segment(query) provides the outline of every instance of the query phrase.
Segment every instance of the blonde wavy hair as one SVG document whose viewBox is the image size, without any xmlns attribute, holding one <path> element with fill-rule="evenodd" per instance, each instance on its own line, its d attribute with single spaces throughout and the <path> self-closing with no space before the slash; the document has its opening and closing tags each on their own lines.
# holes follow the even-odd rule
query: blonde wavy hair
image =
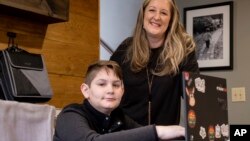
<svg viewBox="0 0 250 141">
<path fill-rule="evenodd" d="M 166 31 L 165 40 L 163 45 L 163 49 L 158 58 L 157 67 L 157 71 L 153 70 L 152 73 L 159 76 L 167 75 L 171 74 L 176 75 L 179 71 L 179 65 L 186 56 L 192 52 L 195 48 L 195 44 L 193 38 L 189 35 L 188 35 L 179 19 L 180 18 L 179 11 L 176 4 L 173 0 L 169 0 L 171 7 L 171 18 L 168 27 Z M 131 70 L 134 72 L 138 72 L 147 67 L 149 61 L 150 55 L 150 49 L 145 30 L 143 29 L 143 25 L 144 11 L 148 5 L 151 0 L 145 0 L 139 12 L 136 25 L 133 36 L 133 41 L 131 45 L 128 49 L 126 56 L 126 61 L 130 61 Z"/>
</svg>

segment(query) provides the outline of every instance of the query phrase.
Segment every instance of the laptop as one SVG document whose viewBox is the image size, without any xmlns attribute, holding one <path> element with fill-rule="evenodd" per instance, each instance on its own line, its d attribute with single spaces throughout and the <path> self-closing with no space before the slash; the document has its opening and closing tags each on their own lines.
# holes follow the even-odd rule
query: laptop
<svg viewBox="0 0 250 141">
<path fill-rule="evenodd" d="M 186 131 L 186 135 L 185 140 L 188 141 L 225 141 L 229 139 L 229 134 L 228 113 L 227 94 L 227 90 L 226 79 L 194 73 L 188 72 L 183 72 L 182 79 L 183 84 L 184 108 L 184 122 Z"/>
</svg>

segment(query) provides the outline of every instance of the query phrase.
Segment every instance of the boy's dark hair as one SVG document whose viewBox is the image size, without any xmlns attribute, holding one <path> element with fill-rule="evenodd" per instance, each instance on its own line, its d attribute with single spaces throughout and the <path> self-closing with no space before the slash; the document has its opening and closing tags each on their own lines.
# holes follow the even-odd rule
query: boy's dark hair
<svg viewBox="0 0 250 141">
<path fill-rule="evenodd" d="M 85 83 L 90 86 L 90 85 L 92 81 L 96 76 L 99 71 L 103 69 L 105 69 L 107 72 L 108 74 L 109 70 L 109 69 L 113 70 L 114 74 L 121 80 L 122 80 L 122 72 L 120 67 L 115 61 L 111 61 L 102 60 L 98 61 L 90 65 L 89 66 L 86 73 L 85 78 Z"/>
</svg>

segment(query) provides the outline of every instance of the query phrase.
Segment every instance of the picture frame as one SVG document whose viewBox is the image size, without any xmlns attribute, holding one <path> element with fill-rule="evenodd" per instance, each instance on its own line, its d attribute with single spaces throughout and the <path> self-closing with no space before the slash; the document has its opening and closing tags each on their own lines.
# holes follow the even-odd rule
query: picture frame
<svg viewBox="0 0 250 141">
<path fill-rule="evenodd" d="M 219 70 L 233 70 L 233 1 L 228 1 L 230 2 L 226 2 L 206 5 L 191 7 L 184 8 L 184 25 L 188 33 L 194 38 L 196 45 L 196 55 L 198 62 L 200 71 Z"/>
</svg>

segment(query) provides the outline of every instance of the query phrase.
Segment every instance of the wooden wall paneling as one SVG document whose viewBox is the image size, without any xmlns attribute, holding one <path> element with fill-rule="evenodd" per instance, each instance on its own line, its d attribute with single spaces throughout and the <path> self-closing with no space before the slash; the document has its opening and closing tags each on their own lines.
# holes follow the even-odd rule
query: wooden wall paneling
<svg viewBox="0 0 250 141">
<path fill-rule="evenodd" d="M 32 19 L 29 20 L 18 17 L 11 16 L 9 15 L 5 15 L 0 12 L 0 16 L 1 20 L 0 25 L 0 30 L 5 31 L 12 31 L 18 33 L 28 34 L 37 35 L 44 37 L 47 29 L 47 24 L 41 23 L 37 21 L 32 21 Z"/>
<path fill-rule="evenodd" d="M 28 47 L 29 48 L 35 48 L 41 50 L 45 36 L 47 28 L 47 24 L 43 24 L 36 22 L 31 22 L 31 20 L 25 20 L 21 18 L 17 17 L 10 16 L 8 15 L 0 14 L 0 20 L 1 18 L 0 27 L 0 49 L 3 49 L 7 47 L 8 43 L 8 39 L 7 32 L 13 32 L 17 33 L 17 37 L 15 39 L 15 43 L 16 43 L 22 48 Z"/>
<path fill-rule="evenodd" d="M 99 59 L 99 33 L 98 4 L 98 0 L 84 0 L 86 1 L 78 0 L 71 1 L 70 2 L 70 14 L 68 22 L 55 24 L 50 24 L 46 33 L 44 44 L 42 51 L 46 59 L 48 71 L 49 72 L 54 92 L 54 97 L 47 103 L 55 105 L 60 108 L 70 103 L 78 102 L 82 102 L 83 97 L 80 91 L 80 86 L 83 81 L 84 75 L 89 64 Z"/>
<path fill-rule="evenodd" d="M 60 91 L 60 85 L 56 83 L 53 84 L 54 91 L 56 92 L 53 98 L 49 103 L 57 106 L 58 107 L 62 107 L 72 102 L 78 102 L 83 100 L 82 95 L 80 91 L 80 84 L 83 82 L 83 78 L 89 63 L 98 60 L 99 56 L 99 48 L 98 19 L 89 18 L 82 15 L 76 14 L 70 12 L 70 20 L 65 23 L 53 24 L 49 25 L 46 35 L 46 39 L 44 43 L 43 52 L 45 56 L 48 67 L 48 72 L 51 74 L 65 75 L 64 79 L 67 78 L 65 81 L 73 82 L 69 80 L 70 76 L 75 76 L 73 80 L 79 77 L 81 83 L 76 85 L 71 85 L 71 90 L 77 90 L 77 92 L 67 91 L 70 88 L 63 88 L 63 91 Z M 53 54 L 49 53 L 53 51 Z"/>
<path fill-rule="evenodd" d="M 46 40 L 44 44 L 43 53 L 48 55 L 46 57 L 48 62 L 58 62 L 56 63 L 49 63 L 47 68 L 50 68 L 49 72 L 54 73 L 56 72 L 60 74 L 64 74 L 76 76 L 82 76 L 85 71 L 82 67 L 85 68 L 89 65 L 88 64 L 98 59 L 99 55 L 99 48 L 98 19 L 94 19 L 87 17 L 82 16 L 78 13 L 77 15 L 71 14 L 69 22 L 61 24 L 52 24 L 48 26 L 48 30 L 46 36 Z M 54 52 L 54 54 L 45 53 L 46 52 Z M 69 62 L 67 63 L 60 63 L 62 62 Z M 91 58 L 96 58 L 94 60 Z"/>
<path fill-rule="evenodd" d="M 0 23 L 0 50 L 6 48 L 8 43 L 8 38 L 5 34 L 9 31 L 16 32 L 17 36 L 16 40 L 21 48 L 23 48 L 31 52 L 37 53 L 41 53 L 44 57 L 49 76 L 50 81 L 54 95 L 52 99 L 46 103 L 54 105 L 58 108 L 61 108 L 71 103 L 82 102 L 83 97 L 80 91 L 80 86 L 83 82 L 84 74 L 89 64 L 99 59 L 99 16 L 98 14 L 99 0 L 70 0 L 69 22 L 50 24 L 43 24 L 36 21 L 24 19 L 17 17 L 13 17 L 6 15 L 0 15 L 1 22 Z"/>
<path fill-rule="evenodd" d="M 63 25 L 62 24 L 57 26 L 58 25 L 53 24 L 48 26 L 48 30 L 46 36 L 47 39 L 55 40 L 75 44 L 77 45 L 82 44 L 92 44 L 96 45 L 99 41 L 99 36 L 98 34 L 99 30 L 98 25 L 98 21 L 96 20 L 91 19 L 82 17 L 83 16 L 73 16 L 69 19 L 71 20 Z"/>
<path fill-rule="evenodd" d="M 87 68 L 88 64 L 94 61 L 98 60 L 98 51 L 94 51 L 97 50 L 96 49 L 92 49 L 95 50 L 93 51 L 89 50 L 90 47 L 86 47 L 89 48 L 85 50 L 83 45 L 82 49 L 74 49 L 74 46 L 66 46 L 65 48 L 59 49 L 62 47 L 58 47 L 58 49 L 57 46 L 54 47 L 43 49 L 43 53 L 45 57 L 49 73 L 57 74 L 62 75 L 60 74 L 75 76 L 83 77 L 83 76 L 85 72 L 85 68 Z M 49 53 L 52 52 L 54 53 Z"/>
<path fill-rule="evenodd" d="M 81 85 L 83 81 L 83 77 L 74 77 L 70 76 L 58 75 L 50 74 L 49 76 L 51 84 L 51 85 L 53 88 L 54 94 L 53 98 L 49 101 L 47 103 L 55 106 L 59 108 L 61 108 L 71 103 L 80 103 L 82 102 L 84 98 L 80 90 L 80 85 Z"/>
<path fill-rule="evenodd" d="M 71 13 L 74 14 L 83 15 L 81 16 L 88 17 L 94 19 L 98 19 L 99 17 L 98 12 L 99 14 L 99 0 L 84 0 L 84 2 L 81 1 L 83 0 L 74 0 L 75 2 L 71 4 Z"/>
</svg>

